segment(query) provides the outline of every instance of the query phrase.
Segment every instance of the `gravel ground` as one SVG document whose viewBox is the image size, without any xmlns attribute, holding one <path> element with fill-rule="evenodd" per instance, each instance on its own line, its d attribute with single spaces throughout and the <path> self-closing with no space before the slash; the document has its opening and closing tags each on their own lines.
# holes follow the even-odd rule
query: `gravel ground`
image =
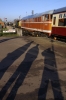
<svg viewBox="0 0 66 100">
<path fill-rule="evenodd" d="M 30 37 L 12 38 L 0 37 L 0 100 L 66 100 L 66 43 L 59 42 L 57 41 L 53 41 L 49 39 L 41 37 Z"/>
</svg>

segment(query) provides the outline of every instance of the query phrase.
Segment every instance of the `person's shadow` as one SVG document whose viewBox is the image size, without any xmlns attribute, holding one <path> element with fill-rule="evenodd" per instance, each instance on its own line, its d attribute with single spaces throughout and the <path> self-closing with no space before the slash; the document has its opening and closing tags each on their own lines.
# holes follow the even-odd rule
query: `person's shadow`
<svg viewBox="0 0 66 100">
<path fill-rule="evenodd" d="M 0 80 L 8 68 L 12 65 L 12 63 L 22 55 L 29 47 L 33 42 L 34 41 L 30 42 L 21 47 L 20 47 L 11 53 L 8 54 L 0 63 Z"/>
<path fill-rule="evenodd" d="M 54 100 L 64 100 L 63 97 L 61 90 L 60 82 L 57 70 L 57 68 L 55 56 L 54 49 L 53 45 L 52 44 L 52 48 L 49 48 L 42 52 L 42 56 L 44 56 L 44 68 L 42 78 L 41 84 L 38 92 L 38 100 L 46 100 L 47 90 L 48 92 L 48 85 L 50 81 L 51 83 L 51 84 L 54 96 Z"/>
<path fill-rule="evenodd" d="M 17 69 L 8 81 L 5 85 L 0 92 L 0 100 L 2 100 L 6 93 L 9 88 L 14 81 L 16 80 L 16 81 L 13 87 L 6 100 L 14 100 L 17 92 L 19 88 L 22 84 L 25 78 L 29 71 L 34 60 L 37 58 L 39 51 L 38 45 L 36 45 L 36 46 L 32 48 L 27 52 L 25 57 L 23 61 L 19 66 Z"/>
</svg>

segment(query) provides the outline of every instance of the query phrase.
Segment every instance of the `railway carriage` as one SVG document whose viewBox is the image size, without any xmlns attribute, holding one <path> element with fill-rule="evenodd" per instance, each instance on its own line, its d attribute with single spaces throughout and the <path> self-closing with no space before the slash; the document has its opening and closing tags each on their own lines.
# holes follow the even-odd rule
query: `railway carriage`
<svg viewBox="0 0 66 100">
<path fill-rule="evenodd" d="M 53 16 L 52 23 L 53 21 L 52 26 L 52 36 L 64 38 L 66 38 L 66 7 L 64 7 L 59 9 L 58 9 L 54 11 Z"/>
<path fill-rule="evenodd" d="M 44 36 L 43 35 L 47 34 L 46 35 L 50 36 L 52 31 L 52 18 L 54 10 L 50 10 L 52 11 L 48 11 L 43 13 L 31 15 L 26 17 L 22 18 L 22 27 L 24 35 L 26 32 L 27 34 L 30 33 L 35 36 L 42 36 L 40 35 Z M 44 34 L 44 33 L 45 33 L 45 34 Z"/>
</svg>

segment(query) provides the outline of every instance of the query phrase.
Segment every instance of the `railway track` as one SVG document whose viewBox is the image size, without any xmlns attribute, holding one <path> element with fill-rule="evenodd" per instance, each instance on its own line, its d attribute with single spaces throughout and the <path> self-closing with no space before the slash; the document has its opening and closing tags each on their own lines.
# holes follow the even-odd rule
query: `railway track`
<svg viewBox="0 0 66 100">
<path fill-rule="evenodd" d="M 47 36 L 41 37 L 40 38 L 44 39 L 48 39 L 50 41 L 57 42 L 62 44 L 66 44 L 66 40 L 64 39 L 57 38 L 56 40 L 53 38 L 49 38 Z M 28 35 L 25 37 L 32 37 L 34 36 Z M 37 36 L 36 38 L 38 38 Z"/>
<path fill-rule="evenodd" d="M 52 38 L 44 37 L 41 38 L 45 38 L 51 41 L 52 40 L 54 42 L 63 43 L 61 44 L 66 44 L 66 40 L 64 39 L 56 39 L 56 40 Z"/>
</svg>

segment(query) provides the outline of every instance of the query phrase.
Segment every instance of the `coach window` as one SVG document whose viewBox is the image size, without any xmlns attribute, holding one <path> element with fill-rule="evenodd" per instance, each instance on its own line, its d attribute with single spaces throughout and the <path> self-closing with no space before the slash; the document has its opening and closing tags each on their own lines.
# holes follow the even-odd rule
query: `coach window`
<svg viewBox="0 0 66 100">
<path fill-rule="evenodd" d="M 66 18 L 62 18 L 64 19 L 59 19 L 58 27 L 59 26 L 66 26 Z"/>
<path fill-rule="evenodd" d="M 60 20 L 62 18 L 62 14 L 60 14 L 59 16 Z"/>
<path fill-rule="evenodd" d="M 64 18 L 66 18 L 66 12 L 64 15 Z"/>
<path fill-rule="evenodd" d="M 64 20 L 64 26 L 66 26 L 66 17 Z"/>
<path fill-rule="evenodd" d="M 64 19 L 59 19 L 58 27 L 59 26 L 64 26 Z"/>
<path fill-rule="evenodd" d="M 53 25 L 55 25 L 56 21 L 56 17 L 54 17 L 53 20 Z"/>
<path fill-rule="evenodd" d="M 65 15 L 61 14 L 59 16 L 59 21 L 58 26 L 66 26 L 66 13 L 63 14 Z"/>
</svg>

